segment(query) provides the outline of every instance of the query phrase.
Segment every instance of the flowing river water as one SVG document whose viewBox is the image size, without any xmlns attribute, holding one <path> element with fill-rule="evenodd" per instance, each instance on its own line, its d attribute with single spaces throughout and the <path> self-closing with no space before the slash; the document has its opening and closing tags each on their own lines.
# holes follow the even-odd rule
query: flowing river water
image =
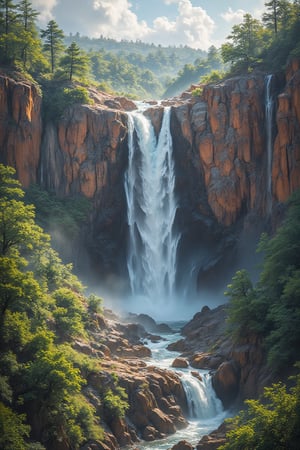
<svg viewBox="0 0 300 450">
<path fill-rule="evenodd" d="M 142 450 L 152 449 L 153 450 L 167 450 L 180 441 L 185 440 L 195 446 L 203 436 L 216 429 L 224 420 L 228 414 L 224 410 L 221 401 L 217 398 L 211 383 L 211 377 L 208 371 L 204 370 L 197 370 L 203 381 L 190 374 L 196 370 L 191 368 L 181 369 L 171 367 L 173 361 L 179 354 L 178 352 L 170 351 L 166 348 L 170 343 L 176 341 L 182 337 L 179 332 L 175 333 L 162 335 L 162 340 L 154 343 L 150 342 L 146 343 L 152 352 L 152 357 L 148 360 L 149 365 L 154 365 L 161 368 L 175 371 L 179 375 L 186 394 L 188 406 L 188 415 L 187 419 L 189 424 L 186 428 L 178 431 L 174 434 L 163 439 L 152 442 L 143 442 L 136 444 L 135 449 Z"/>
<path fill-rule="evenodd" d="M 170 127 L 171 107 L 164 107 L 160 133 L 156 134 L 150 119 L 144 113 L 149 105 L 142 103 L 137 105 L 137 110 L 128 113 L 128 167 L 125 177 L 125 188 L 127 203 L 127 215 L 129 235 L 128 240 L 127 267 L 131 290 L 131 300 L 129 304 L 135 312 L 148 313 L 156 319 L 163 316 L 177 321 L 174 315 L 179 313 L 183 319 L 188 310 L 187 299 L 176 292 L 177 250 L 181 235 L 175 224 L 176 212 L 178 207 L 175 194 L 175 172 L 173 156 L 173 145 Z M 190 369 L 172 369 L 171 364 L 178 353 L 167 351 L 168 344 L 180 339 L 180 332 L 162 336 L 162 341 L 147 344 L 153 352 L 149 364 L 176 371 L 180 376 L 186 394 L 189 412 L 189 426 L 162 440 L 149 443 L 145 442 L 137 444 L 134 448 L 140 450 L 154 449 L 159 450 L 168 449 L 183 438 L 195 446 L 202 436 L 217 428 L 226 416 L 220 400 L 216 398 L 211 382 L 210 374 L 206 371 L 199 371 L 200 379 L 193 376 Z"/>
</svg>

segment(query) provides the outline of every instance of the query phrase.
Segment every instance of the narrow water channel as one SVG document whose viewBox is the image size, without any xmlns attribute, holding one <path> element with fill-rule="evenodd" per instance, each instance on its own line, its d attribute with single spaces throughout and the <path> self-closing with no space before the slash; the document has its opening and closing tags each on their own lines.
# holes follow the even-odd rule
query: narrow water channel
<svg viewBox="0 0 300 450">
<path fill-rule="evenodd" d="M 186 393 L 189 412 L 187 419 L 189 423 L 188 427 L 175 433 L 163 439 L 152 442 L 143 442 L 136 444 L 135 449 L 142 450 L 152 449 L 153 450 L 167 450 L 177 443 L 181 440 L 185 440 L 195 446 L 203 436 L 216 429 L 223 422 L 227 415 L 223 408 L 221 401 L 217 398 L 211 383 L 211 377 L 208 370 L 197 370 L 200 376 L 199 379 L 190 373 L 197 371 L 190 367 L 183 369 L 175 369 L 171 367 L 172 363 L 179 353 L 167 350 L 169 344 L 178 340 L 182 337 L 179 332 L 169 334 L 163 334 L 161 341 L 153 343 L 147 341 L 147 346 L 152 350 L 152 358 L 148 360 L 149 365 L 154 365 L 161 368 L 175 371 L 181 377 L 182 383 Z"/>
</svg>

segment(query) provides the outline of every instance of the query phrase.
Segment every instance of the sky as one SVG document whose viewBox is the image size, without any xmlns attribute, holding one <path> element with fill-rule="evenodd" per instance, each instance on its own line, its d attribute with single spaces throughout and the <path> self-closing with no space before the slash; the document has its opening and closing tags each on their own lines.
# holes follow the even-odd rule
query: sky
<svg viewBox="0 0 300 450">
<path fill-rule="evenodd" d="M 33 7 L 40 12 L 38 25 L 45 29 L 49 20 L 55 20 L 66 35 L 78 33 L 83 36 L 96 37 L 102 36 L 119 40 L 140 40 L 144 42 L 165 46 L 174 46 L 185 45 L 198 49 L 206 50 L 212 45 L 218 47 L 225 42 L 234 24 L 242 23 L 244 13 L 250 13 L 253 17 L 260 18 L 264 9 L 265 0 L 129 0 L 31 0 Z"/>
</svg>

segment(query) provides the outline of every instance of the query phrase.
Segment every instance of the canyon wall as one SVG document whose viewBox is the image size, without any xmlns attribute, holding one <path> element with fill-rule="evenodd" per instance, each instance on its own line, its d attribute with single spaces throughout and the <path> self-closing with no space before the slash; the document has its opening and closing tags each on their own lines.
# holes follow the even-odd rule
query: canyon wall
<svg viewBox="0 0 300 450">
<path fill-rule="evenodd" d="M 176 192 L 179 203 L 177 222 L 182 234 L 179 254 L 182 260 L 182 272 L 190 254 L 194 252 L 199 273 L 205 272 L 206 276 L 223 260 L 222 267 L 226 264 L 227 249 L 232 249 L 242 233 L 246 233 L 269 219 L 268 178 L 272 178 L 272 198 L 274 215 L 278 208 L 300 184 L 300 63 L 295 59 L 284 74 L 273 75 L 271 92 L 274 97 L 273 145 L 272 168 L 268 169 L 265 104 L 265 75 L 261 73 L 230 79 L 216 85 L 204 86 L 201 96 L 193 96 L 189 91 L 178 98 L 165 101 L 172 107 L 171 128 L 176 168 Z M 93 270 L 99 273 L 117 273 L 124 262 L 126 247 L 126 205 L 123 183 L 127 162 L 127 111 L 134 108 L 132 102 L 102 94 L 93 94 L 96 103 L 92 106 L 76 105 L 67 109 L 55 123 L 41 123 L 41 97 L 36 87 L 27 81 L 16 81 L 3 74 L 0 78 L 0 161 L 15 167 L 19 179 L 25 188 L 32 183 L 38 183 L 61 196 L 83 195 L 91 200 L 94 206 L 83 240 L 91 258 Z M 162 105 L 157 104 L 147 113 L 153 120 L 156 133 L 160 130 Z"/>
</svg>

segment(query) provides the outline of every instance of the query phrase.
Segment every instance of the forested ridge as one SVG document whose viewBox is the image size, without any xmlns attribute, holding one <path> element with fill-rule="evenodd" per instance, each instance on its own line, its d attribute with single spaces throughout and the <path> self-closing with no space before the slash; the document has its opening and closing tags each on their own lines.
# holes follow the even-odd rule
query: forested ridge
<svg viewBox="0 0 300 450">
<path fill-rule="evenodd" d="M 38 82 L 46 92 L 53 82 L 63 85 L 69 82 L 80 81 L 83 86 L 93 84 L 100 89 L 137 98 L 158 98 L 177 95 L 193 83 L 210 81 L 209 74 L 213 71 L 212 82 L 234 74 L 239 74 L 258 69 L 271 72 L 282 69 L 290 57 L 298 57 L 300 52 L 299 47 L 300 24 L 299 1 L 275 0 L 265 3 L 265 11 L 261 20 L 254 18 L 249 14 L 245 14 L 242 23 L 234 26 L 226 42 L 218 49 L 213 46 L 206 52 L 185 47 L 164 47 L 140 42 L 118 41 L 102 37 L 92 39 L 77 33 L 67 36 L 54 20 L 49 21 L 45 30 L 39 30 L 37 26 L 38 14 L 29 0 L 17 2 L 10 0 L 3 0 L 0 6 L 0 62 L 2 66 L 15 68 Z M 88 101 L 82 94 L 75 96 L 74 101 Z"/>
</svg>

